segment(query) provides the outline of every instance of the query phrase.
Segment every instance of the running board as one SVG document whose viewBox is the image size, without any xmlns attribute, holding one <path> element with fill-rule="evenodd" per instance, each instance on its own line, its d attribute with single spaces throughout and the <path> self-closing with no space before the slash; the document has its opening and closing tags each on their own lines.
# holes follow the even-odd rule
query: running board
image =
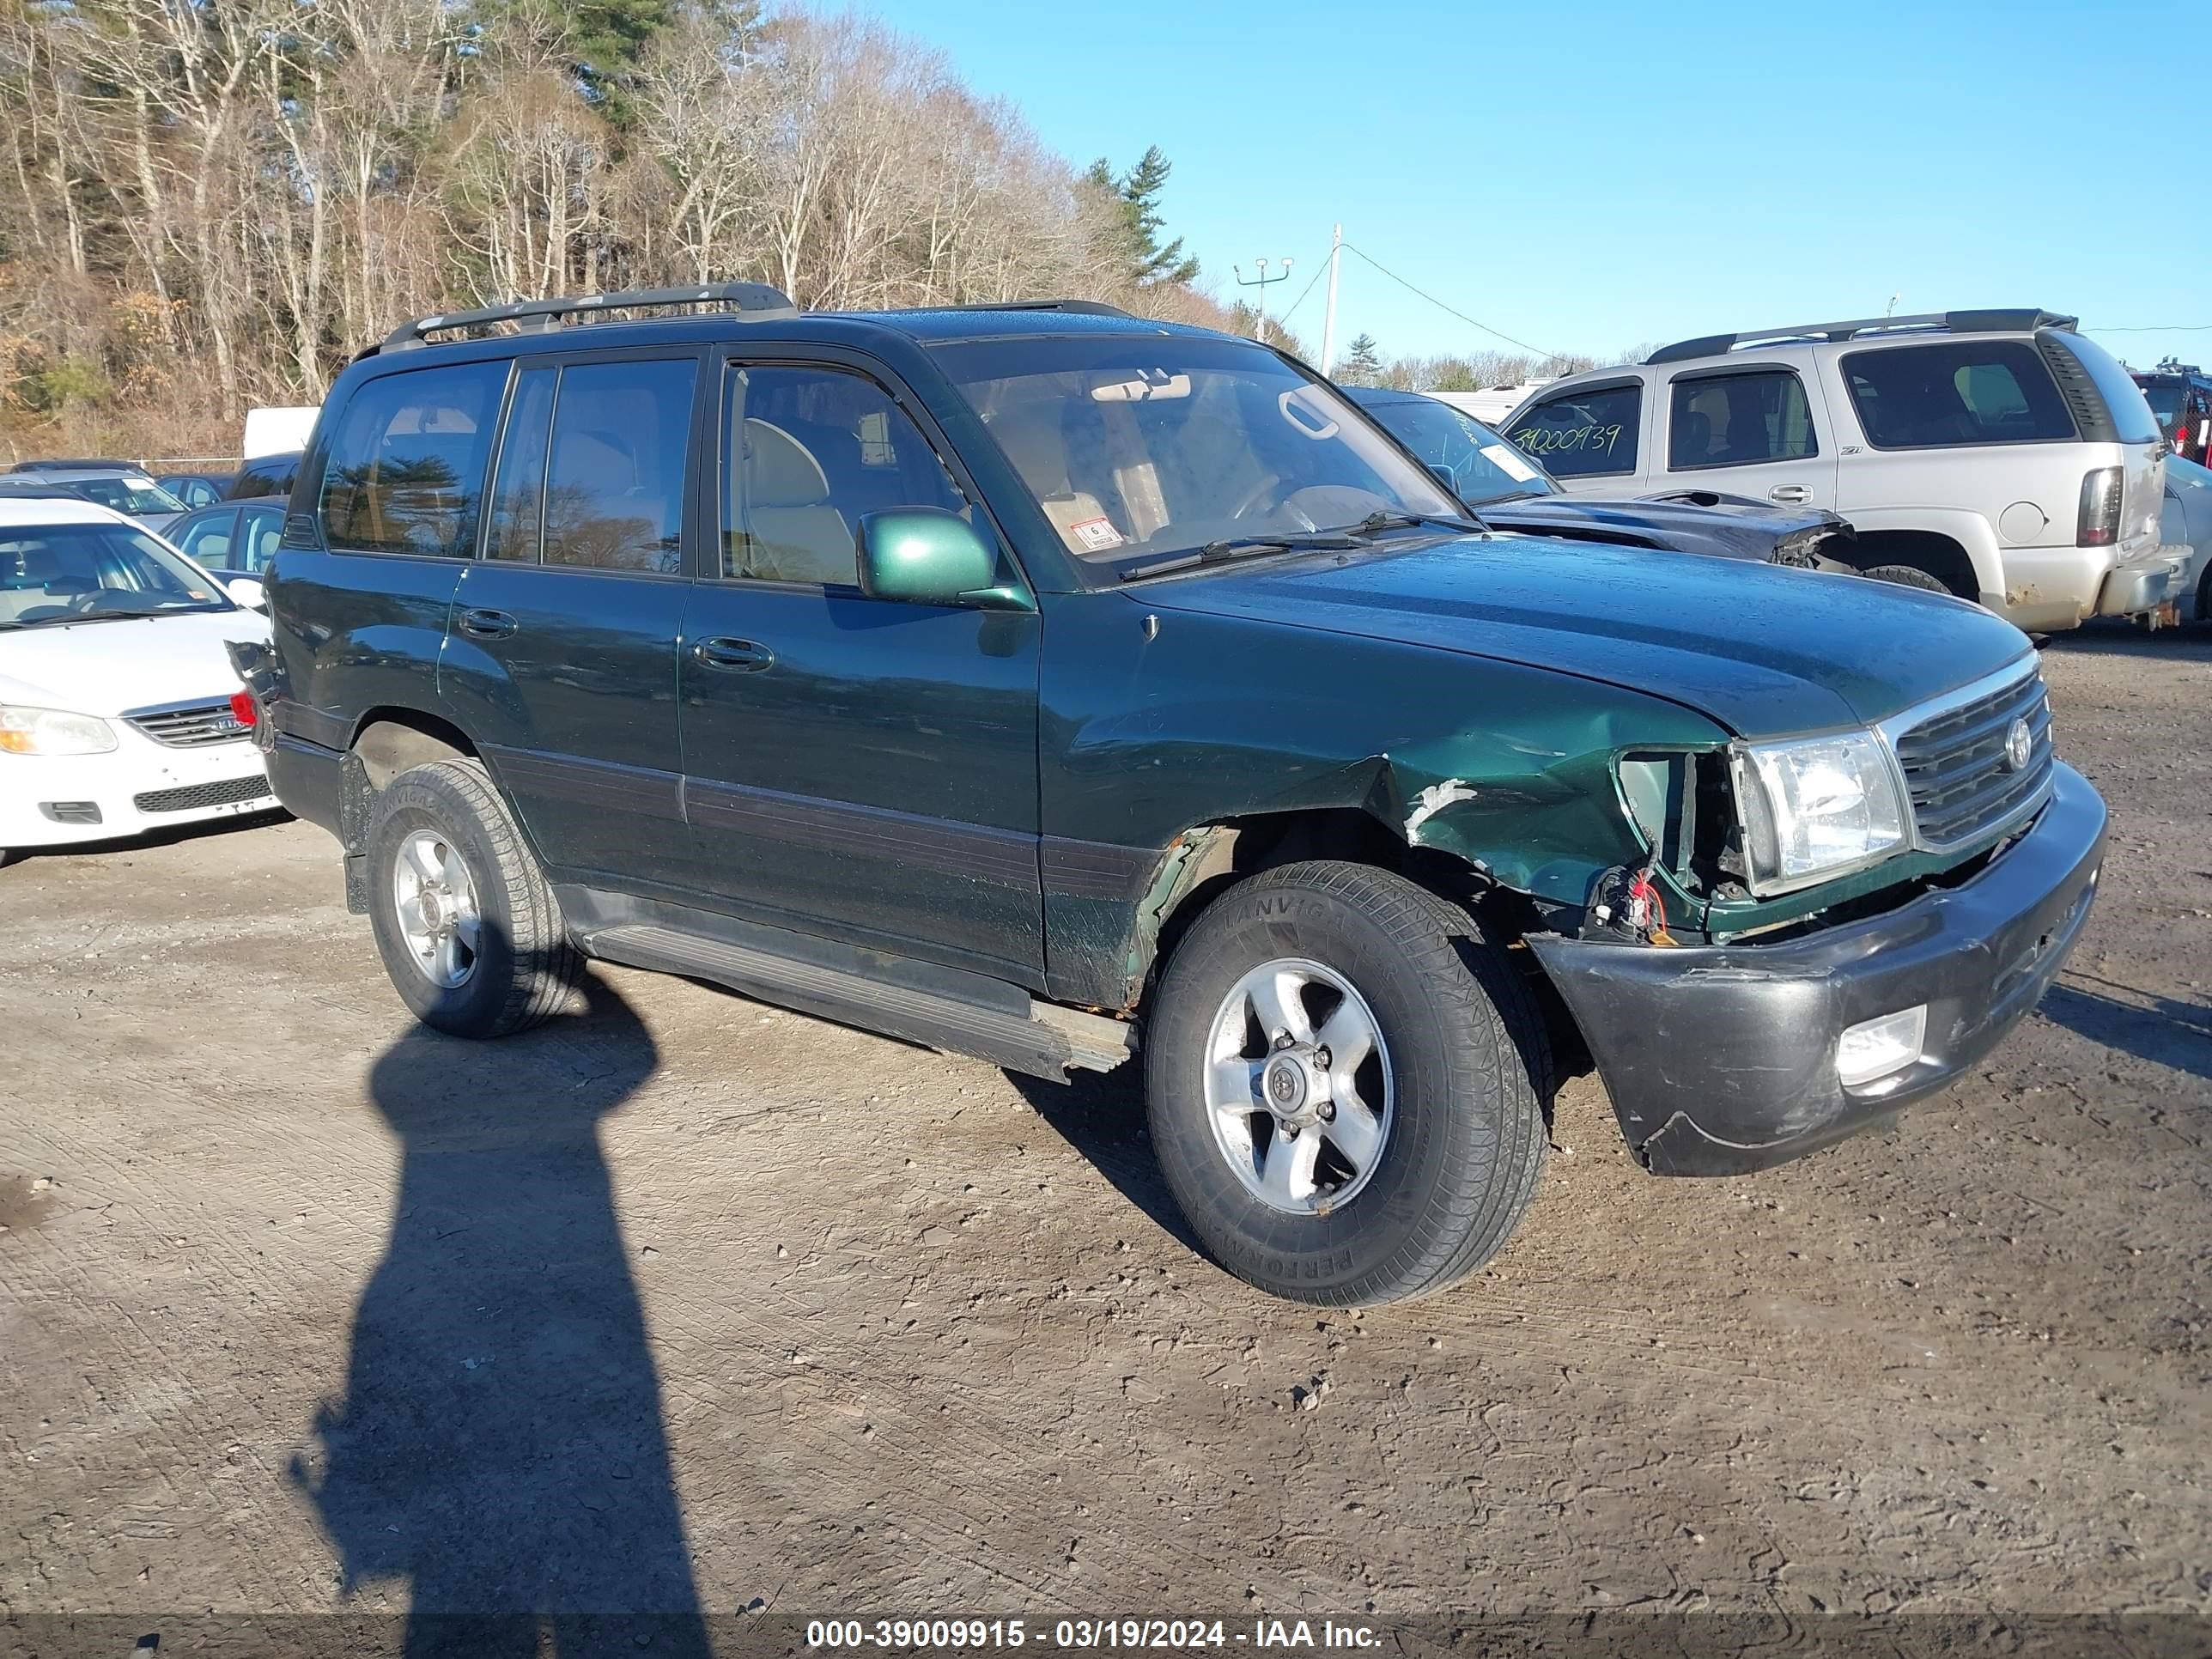
<svg viewBox="0 0 2212 1659">
<path fill-rule="evenodd" d="M 1106 1072 L 1128 1060 L 1134 1048 L 1134 1029 L 1124 1022 L 1037 1001 L 1012 986 L 1000 986 L 999 1005 L 872 976 L 650 922 L 634 922 L 580 933 L 578 942 L 588 955 L 632 966 L 702 978 L 770 1003 L 941 1050 L 972 1055 L 1026 1074 L 1062 1082 L 1072 1067 Z"/>
</svg>

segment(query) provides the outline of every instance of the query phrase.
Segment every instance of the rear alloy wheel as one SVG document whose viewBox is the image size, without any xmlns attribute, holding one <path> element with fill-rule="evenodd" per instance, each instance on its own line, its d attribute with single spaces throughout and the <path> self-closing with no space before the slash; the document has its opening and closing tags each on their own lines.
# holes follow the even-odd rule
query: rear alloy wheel
<svg viewBox="0 0 2212 1659">
<path fill-rule="evenodd" d="M 1152 996 L 1145 1042 L 1149 1115 L 1157 1154 L 1183 1213 L 1211 1252 L 1234 1273 L 1275 1295 L 1327 1305 L 1368 1305 L 1433 1292 L 1462 1279 L 1499 1249 L 1530 1203 L 1545 1156 L 1551 1060 L 1540 1012 L 1517 971 L 1468 913 L 1391 872 L 1343 862 L 1285 866 L 1239 884 L 1208 906 L 1178 945 Z"/>
<path fill-rule="evenodd" d="M 473 878 L 463 856 L 447 836 L 428 829 L 407 835 L 393 863 L 392 902 L 399 931 L 416 969 L 439 989 L 458 990 L 476 969 L 481 949 L 483 926 Z"/>
<path fill-rule="evenodd" d="M 378 799 L 368 839 L 371 924 L 388 974 L 402 999 L 423 1023 L 454 1035 L 489 1038 L 520 1030 L 557 1012 L 575 984 L 580 966 L 549 885 L 481 763 L 457 759 L 417 766 L 396 777 Z"/>
</svg>

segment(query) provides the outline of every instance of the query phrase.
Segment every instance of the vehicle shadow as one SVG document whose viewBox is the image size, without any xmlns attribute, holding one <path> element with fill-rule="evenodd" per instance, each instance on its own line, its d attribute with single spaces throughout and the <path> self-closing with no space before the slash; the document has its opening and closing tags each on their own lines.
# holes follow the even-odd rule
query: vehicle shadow
<svg viewBox="0 0 2212 1659">
<path fill-rule="evenodd" d="M 1009 1071 L 1005 1075 L 1043 1121 L 1115 1187 L 1133 1206 L 1187 1249 L 1203 1254 L 1203 1247 L 1180 1210 L 1154 1156 L 1146 1127 L 1141 1063 L 1131 1062 L 1110 1073 L 1073 1072 L 1065 1085 Z"/>
<path fill-rule="evenodd" d="M 2098 621 L 2051 638 L 2042 649 L 2046 655 L 2125 656 L 2150 658 L 2164 661 L 2212 662 L 2212 626 L 2191 624 L 2152 631 L 2130 623 Z"/>
<path fill-rule="evenodd" d="M 2061 981 L 2048 988 L 2037 1010 L 2045 1018 L 2081 1036 L 2142 1059 L 2200 1078 L 2212 1079 L 2212 1008 L 2143 994 L 2150 1006 L 2141 1006 Z"/>
<path fill-rule="evenodd" d="M 246 815 L 206 820 L 146 831 L 131 836 L 103 841 L 18 848 L 0 853 L 0 860 L 11 869 L 39 860 L 72 857 L 94 857 L 146 851 L 216 836 L 293 823 L 293 815 L 278 807 Z"/>
<path fill-rule="evenodd" d="M 657 1069 L 657 1046 L 631 1007 L 611 986 L 586 981 L 587 1011 L 499 1043 L 475 1043 L 412 1027 L 374 1064 L 370 1095 L 401 1145 L 398 1188 L 386 1250 L 358 1301 L 343 1397 L 323 1403 L 313 1423 L 313 1445 L 291 1465 L 339 1557 L 345 1594 L 371 1581 L 404 1580 L 409 1613 L 405 1651 L 412 1659 L 634 1652 L 708 1654 L 664 1426 L 661 1391 L 598 1129 Z"/>
</svg>

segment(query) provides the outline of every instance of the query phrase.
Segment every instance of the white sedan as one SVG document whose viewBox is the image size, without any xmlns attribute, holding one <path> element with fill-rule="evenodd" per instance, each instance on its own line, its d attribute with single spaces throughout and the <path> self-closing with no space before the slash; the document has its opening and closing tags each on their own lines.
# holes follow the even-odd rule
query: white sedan
<svg viewBox="0 0 2212 1659">
<path fill-rule="evenodd" d="M 20 849 L 104 840 L 274 807 L 262 758 L 232 697 L 242 689 L 225 648 L 229 641 L 266 641 L 269 624 L 254 609 L 258 583 L 222 583 L 137 524 L 103 506 L 60 498 L 0 499 L 0 863 Z"/>
</svg>

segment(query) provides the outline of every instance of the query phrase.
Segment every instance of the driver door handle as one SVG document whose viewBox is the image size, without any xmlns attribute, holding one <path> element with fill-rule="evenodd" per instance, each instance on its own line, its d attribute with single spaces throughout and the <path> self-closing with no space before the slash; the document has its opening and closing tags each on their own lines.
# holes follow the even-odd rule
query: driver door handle
<svg viewBox="0 0 2212 1659">
<path fill-rule="evenodd" d="M 732 672 L 757 672 L 770 666 L 775 659 L 773 652 L 757 642 L 729 637 L 708 637 L 696 641 L 691 649 L 693 656 L 705 666 Z"/>
<path fill-rule="evenodd" d="M 1769 490 L 1770 499 L 1778 503 L 1788 504 L 1802 504 L 1811 502 L 1814 491 L 1807 485 L 1785 483 L 1775 486 Z"/>
<path fill-rule="evenodd" d="M 515 633 L 519 625 L 513 615 L 500 611 L 481 608 L 465 610 L 459 618 L 460 630 L 474 638 L 494 639 L 507 637 Z"/>
</svg>

